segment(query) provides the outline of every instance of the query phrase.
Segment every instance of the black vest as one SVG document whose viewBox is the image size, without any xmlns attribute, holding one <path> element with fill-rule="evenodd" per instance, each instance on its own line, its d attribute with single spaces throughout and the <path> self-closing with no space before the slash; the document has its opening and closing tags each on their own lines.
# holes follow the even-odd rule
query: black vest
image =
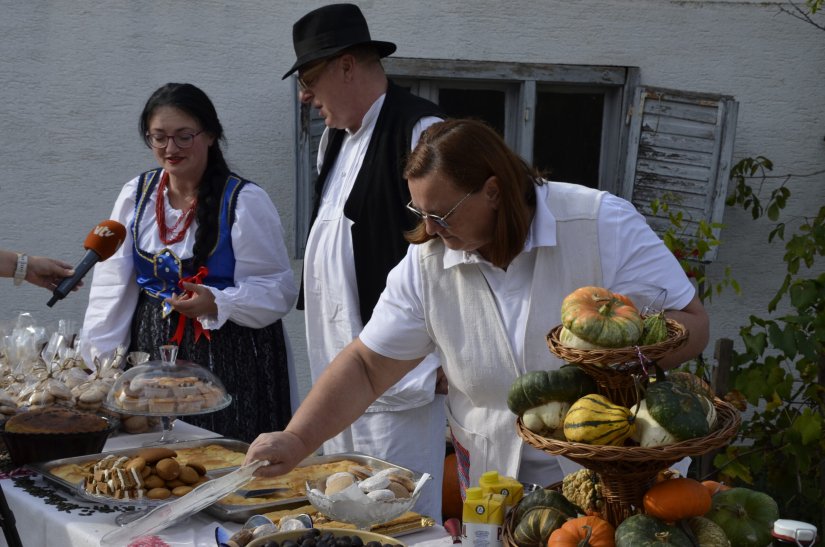
<svg viewBox="0 0 825 547">
<path fill-rule="evenodd" d="M 361 319 L 365 325 L 385 286 L 388 273 L 404 257 L 409 244 L 404 238 L 403 233 L 413 228 L 418 220 L 406 208 L 410 195 L 407 182 L 402 176 L 406 160 L 411 148 L 412 129 L 422 118 L 430 116 L 445 117 L 437 105 L 414 95 L 389 81 L 385 98 L 359 172 L 344 207 L 344 215 L 353 222 L 352 230 L 353 250 Z M 317 215 L 326 179 L 340 151 L 346 131 L 337 129 L 332 129 L 321 170 L 315 184 L 310 229 Z M 303 309 L 303 277 L 296 309 Z"/>
</svg>

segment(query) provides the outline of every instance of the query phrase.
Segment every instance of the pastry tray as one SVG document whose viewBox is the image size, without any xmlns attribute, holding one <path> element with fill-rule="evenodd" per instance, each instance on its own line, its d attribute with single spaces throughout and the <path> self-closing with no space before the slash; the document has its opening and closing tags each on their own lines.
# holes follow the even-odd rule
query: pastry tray
<svg viewBox="0 0 825 547">
<path fill-rule="evenodd" d="M 235 505 L 218 502 L 207 508 L 206 512 L 221 520 L 226 520 L 243 523 L 250 517 L 254 515 L 280 510 L 284 510 L 309 504 L 309 502 L 305 494 L 298 496 L 274 500 L 269 500 L 264 503 L 254 504 Z M 318 456 L 311 456 L 302 460 L 298 467 L 321 464 L 326 464 L 344 460 L 354 462 L 359 465 L 367 466 L 375 470 L 379 470 L 392 467 L 404 469 L 412 473 L 415 481 L 421 477 L 421 473 L 392 463 L 384 460 L 357 452 L 347 452 L 335 454 Z M 217 476 L 234 470 L 236 468 L 227 468 L 226 470 L 216 471 L 211 476 Z M 244 487 L 250 489 L 260 488 L 254 480 Z"/>
<path fill-rule="evenodd" d="M 150 506 L 162 504 L 157 502 L 149 503 L 145 500 L 123 500 L 87 495 L 81 486 L 81 481 L 74 482 L 54 474 L 50 471 L 63 465 L 76 465 L 81 466 L 98 461 L 104 457 L 110 455 L 131 457 L 150 446 L 103 452 L 98 454 L 90 454 L 29 464 L 25 466 L 40 474 L 49 482 L 74 495 L 88 501 L 116 506 Z M 239 440 L 218 437 L 163 444 L 152 445 L 151 447 L 163 447 L 173 449 L 191 448 L 214 445 L 236 452 L 246 453 L 249 444 Z M 215 476 L 217 469 L 213 469 L 206 474 L 210 476 Z M 234 466 L 226 469 L 230 471 L 238 468 Z M 170 501 L 174 498 L 170 498 L 162 502 Z"/>
<path fill-rule="evenodd" d="M 27 467 L 41 474 L 46 480 L 71 494 L 84 500 L 113 505 L 142 507 L 148 504 L 139 500 L 118 500 L 87 496 L 80 486 L 80 481 L 72 482 L 51 473 L 51 469 L 68 464 L 82 465 L 97 461 L 110 454 L 117 456 L 132 456 L 148 447 L 134 447 L 126 449 L 28 464 Z M 223 503 L 219 501 L 207 507 L 205 511 L 219 520 L 243 523 L 253 515 L 302 506 L 309 503 L 305 493 L 297 496 L 278 499 L 268 499 L 260 503 L 238 504 Z M 390 467 L 397 467 L 412 472 L 416 479 L 422 475 L 417 472 L 378 458 L 355 452 L 346 452 L 337 454 L 318 456 L 311 456 L 303 460 L 298 467 L 320 464 L 325 464 L 346 460 L 378 470 Z M 217 445 L 227 449 L 246 454 L 249 444 L 239 440 L 218 437 L 158 445 L 173 449 Z M 236 470 L 237 466 L 209 470 L 206 475 L 216 478 Z M 243 488 L 250 489 L 259 487 L 254 480 Z M 174 497 L 163 501 L 168 503 Z"/>
</svg>

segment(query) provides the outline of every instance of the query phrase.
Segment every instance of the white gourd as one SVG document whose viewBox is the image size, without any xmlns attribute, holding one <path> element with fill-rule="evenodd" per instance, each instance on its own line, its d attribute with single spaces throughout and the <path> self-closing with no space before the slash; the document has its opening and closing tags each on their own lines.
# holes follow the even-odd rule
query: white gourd
<svg viewBox="0 0 825 547">
<path fill-rule="evenodd" d="M 591 349 L 603 349 L 605 346 L 599 346 L 581 338 L 565 327 L 562 327 L 559 333 L 559 341 L 565 346 L 573 348 L 586 350 Z"/>
<path fill-rule="evenodd" d="M 697 395 L 705 411 L 707 422 L 710 430 L 715 429 L 717 421 L 717 412 L 713 403 L 709 398 L 703 395 Z"/>
<path fill-rule="evenodd" d="M 557 429 L 563 425 L 564 419 L 570 407 L 570 403 L 563 401 L 552 401 L 533 408 L 525 412 L 522 416 L 522 421 L 525 427 L 535 433 L 541 434 L 553 431 Z"/>
<path fill-rule="evenodd" d="M 646 402 L 643 400 L 638 404 L 633 406 L 630 410 L 631 414 L 636 416 L 635 421 L 636 426 L 635 431 L 631 438 L 643 447 L 651 447 L 662 446 L 675 443 L 678 440 L 672 435 L 651 416 L 647 408 Z"/>
</svg>

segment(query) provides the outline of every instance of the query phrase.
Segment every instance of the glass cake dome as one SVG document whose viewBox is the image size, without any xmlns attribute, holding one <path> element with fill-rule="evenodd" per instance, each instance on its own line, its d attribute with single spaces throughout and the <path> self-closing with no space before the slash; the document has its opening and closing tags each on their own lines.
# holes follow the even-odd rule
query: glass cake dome
<svg viewBox="0 0 825 547">
<path fill-rule="evenodd" d="M 165 359 L 156 361 L 148 361 L 124 371 L 115 381 L 103 403 L 104 407 L 117 413 L 156 416 L 176 416 L 208 413 L 223 409 L 230 404 L 232 399 L 219 379 L 209 370 L 197 364 L 176 359 L 176 346 L 172 346 L 175 351 L 160 351 Z M 162 350 L 169 347 L 163 345 Z"/>
</svg>

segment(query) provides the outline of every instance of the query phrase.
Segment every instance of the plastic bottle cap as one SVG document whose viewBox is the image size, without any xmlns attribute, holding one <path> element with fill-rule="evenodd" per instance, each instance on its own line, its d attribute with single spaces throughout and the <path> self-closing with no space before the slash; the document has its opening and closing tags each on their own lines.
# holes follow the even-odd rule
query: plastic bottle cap
<svg viewBox="0 0 825 547">
<path fill-rule="evenodd" d="M 494 483 L 499 480 L 499 473 L 494 470 L 490 471 L 484 472 L 481 476 L 479 480 L 480 484 Z"/>
<path fill-rule="evenodd" d="M 466 489 L 466 499 L 469 500 L 482 499 L 482 489 L 479 487 L 471 487 Z"/>
<path fill-rule="evenodd" d="M 810 542 L 811 543 L 815 541 L 817 536 L 817 527 L 809 523 L 787 519 L 779 519 L 774 522 L 772 535 L 777 538 L 790 541 Z"/>
</svg>

